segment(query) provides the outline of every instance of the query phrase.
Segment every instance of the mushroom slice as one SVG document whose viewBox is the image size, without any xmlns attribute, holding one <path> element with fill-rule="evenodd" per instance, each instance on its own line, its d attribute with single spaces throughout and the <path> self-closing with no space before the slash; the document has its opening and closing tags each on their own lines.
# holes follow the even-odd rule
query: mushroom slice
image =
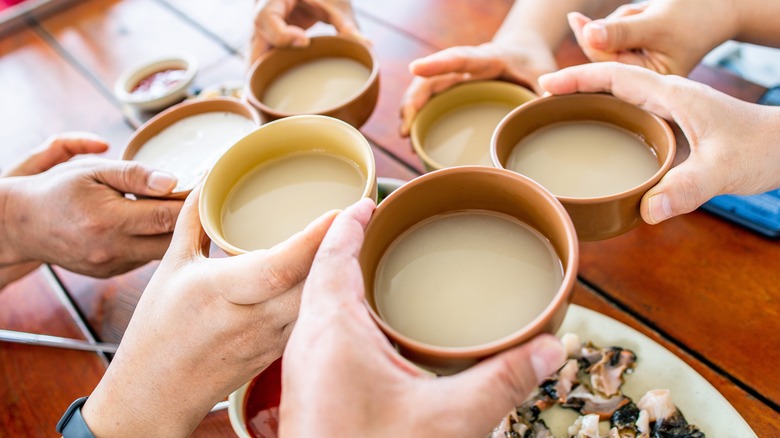
<svg viewBox="0 0 780 438">
<path fill-rule="evenodd" d="M 599 416 L 595 414 L 589 414 L 578 418 L 568 429 L 568 438 L 599 438 Z"/>
<path fill-rule="evenodd" d="M 683 415 L 673 403 L 668 389 L 656 389 L 647 392 L 639 401 L 636 405 L 641 409 L 647 411 L 651 429 L 650 435 L 668 438 L 704 438 L 705 435 L 695 425 L 689 425 Z"/>
<path fill-rule="evenodd" d="M 563 402 L 567 399 L 571 389 L 579 383 L 578 374 L 579 368 L 577 360 L 573 359 L 569 359 L 561 368 L 557 373 L 545 379 L 539 386 L 540 391 L 547 395 L 551 399 L 558 402 Z"/>
<path fill-rule="evenodd" d="M 616 395 L 620 393 L 620 388 L 624 382 L 623 375 L 625 372 L 633 370 L 636 362 L 636 356 L 632 351 L 617 347 L 612 347 L 603 350 L 603 353 L 599 361 L 590 366 L 587 371 L 590 375 L 590 379 L 591 387 L 596 391 L 608 397 Z"/>
<path fill-rule="evenodd" d="M 578 385 L 570 394 L 566 401 L 562 406 L 577 409 L 582 415 L 593 414 L 598 414 L 602 421 L 609 419 L 614 413 L 618 409 L 632 401 L 624 395 L 617 395 L 610 397 L 606 397 L 593 393 L 584 385 Z"/>
</svg>

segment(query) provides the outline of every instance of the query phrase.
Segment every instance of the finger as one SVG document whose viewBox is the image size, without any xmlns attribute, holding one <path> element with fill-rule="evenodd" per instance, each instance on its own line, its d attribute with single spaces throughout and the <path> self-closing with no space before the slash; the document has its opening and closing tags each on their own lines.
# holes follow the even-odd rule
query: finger
<svg viewBox="0 0 780 438">
<path fill-rule="evenodd" d="M 41 262 L 35 261 L 6 266 L 0 268 L 0 291 L 8 285 L 17 280 L 20 279 L 41 266 Z"/>
<path fill-rule="evenodd" d="M 444 398 L 441 402 L 450 404 L 454 409 L 462 411 L 462 418 L 469 418 L 467 427 L 473 427 L 472 436 L 488 431 L 494 427 L 502 417 L 514 407 L 520 405 L 540 382 L 563 365 L 566 357 L 564 349 L 559 340 L 551 335 L 541 335 L 527 343 L 485 360 L 471 368 L 456 375 L 441 379 L 447 390 L 441 392 L 440 396 Z M 459 417 L 456 412 L 452 417 Z"/>
<path fill-rule="evenodd" d="M 654 113 L 669 120 L 673 118 L 670 109 L 677 107 L 681 99 L 686 99 L 686 89 L 694 87 L 693 83 L 677 76 L 661 75 L 644 68 L 616 63 L 594 63 L 566 68 L 554 73 L 544 75 L 539 78 L 539 82 L 542 88 L 552 94 L 566 94 L 578 92 L 606 92 L 611 93 L 620 99 Z"/>
<path fill-rule="evenodd" d="M 416 115 L 432 96 L 457 84 L 471 79 L 470 74 L 456 73 L 451 73 L 429 78 L 415 77 L 406 91 L 402 99 L 401 106 L 401 116 L 402 122 L 400 130 L 401 135 L 405 137 L 409 135 L 412 123 Z"/>
<path fill-rule="evenodd" d="M 367 199 L 363 199 L 345 210 L 334 220 L 317 253 L 304 289 L 301 307 L 301 317 L 307 312 L 320 312 L 324 310 L 338 308 L 345 302 L 350 306 L 361 304 L 364 296 L 364 286 L 358 257 L 363 241 L 365 228 L 375 207 L 374 201 Z"/>
<path fill-rule="evenodd" d="M 183 204 L 179 203 L 181 210 L 177 212 L 178 218 L 175 222 L 173 232 L 173 236 L 170 243 L 170 249 L 166 257 L 182 260 L 189 260 L 203 256 L 208 254 L 208 249 L 210 241 L 201 224 L 199 210 L 199 199 L 202 186 L 198 184 L 187 197 Z M 168 203 L 171 201 L 150 201 L 153 202 L 161 202 Z"/>
<path fill-rule="evenodd" d="M 86 132 L 68 132 L 53 136 L 33 151 L 29 157 L 3 174 L 3 176 L 16 176 L 31 175 L 43 172 L 56 165 L 67 161 L 75 155 L 93 153 L 102 153 L 109 149 L 108 143 L 102 138 L 94 134 Z"/>
<path fill-rule="evenodd" d="M 121 228 L 126 234 L 137 236 L 150 236 L 162 234 L 167 234 L 173 232 L 179 215 L 183 205 L 183 201 L 177 200 L 166 200 L 150 199 L 132 200 L 122 199 L 122 210 L 117 214 L 122 214 L 124 219 Z"/>
<path fill-rule="evenodd" d="M 657 39 L 658 23 L 650 19 L 644 14 L 635 14 L 612 18 L 595 20 L 584 25 L 583 32 L 583 38 L 586 45 L 602 51 L 616 52 L 626 50 L 647 48 Z"/>
<path fill-rule="evenodd" d="M 139 266 L 153 260 L 161 260 L 168 250 L 172 241 L 173 232 L 147 236 L 136 236 L 130 241 L 129 248 L 124 251 L 128 260 L 137 261 Z"/>
<path fill-rule="evenodd" d="M 175 188 L 177 181 L 176 177 L 169 173 L 151 169 L 137 162 L 127 161 L 105 163 L 93 169 L 93 178 L 97 181 L 123 193 L 129 193 L 142 196 L 156 197 L 168 195 Z"/>
<path fill-rule="evenodd" d="M 333 25 L 337 32 L 341 35 L 369 46 L 371 45 L 370 41 L 361 34 L 352 10 L 351 3 L 347 1 L 335 3 L 318 1 L 316 2 L 310 0 L 309 2 L 323 9 L 325 16 L 325 21 Z"/>
<path fill-rule="evenodd" d="M 253 286 L 244 288 L 237 287 L 225 292 L 224 297 L 235 304 L 252 304 L 265 301 L 292 288 L 303 281 L 309 273 L 313 259 L 326 233 L 338 212 L 332 211 L 321 216 L 309 225 L 305 229 L 267 251 L 256 251 L 220 261 L 224 269 L 228 269 L 236 273 L 244 272 L 249 273 Z"/>
<path fill-rule="evenodd" d="M 272 46 L 279 47 L 305 47 L 309 45 L 309 39 L 304 30 L 300 27 L 289 25 L 287 20 L 295 4 L 283 1 L 273 1 L 267 3 L 265 7 L 257 14 L 255 21 L 255 32 L 261 36 L 266 42 Z"/>
<path fill-rule="evenodd" d="M 591 19 L 584 15 L 578 12 L 573 12 L 568 14 L 567 15 L 567 19 L 572 30 L 575 36 L 576 41 L 588 59 L 593 62 L 602 62 L 615 60 L 616 54 L 612 52 L 603 51 L 598 49 L 589 43 L 587 39 L 584 35 L 584 29 L 587 24 L 591 23 Z"/>
<path fill-rule="evenodd" d="M 725 185 L 724 181 L 719 176 L 723 174 L 718 168 L 697 155 L 692 154 L 688 159 L 668 172 L 661 181 L 644 195 L 641 203 L 640 210 L 643 219 L 649 224 L 656 224 L 675 216 L 688 213 L 695 210 L 708 200 L 722 192 Z"/>
<path fill-rule="evenodd" d="M 619 6 L 611 13 L 605 18 L 609 19 L 613 19 L 638 14 L 642 12 L 651 4 L 648 0 L 640 2 L 625 4 Z"/>
<path fill-rule="evenodd" d="M 485 70 L 491 70 L 502 71 L 504 68 L 496 68 L 496 58 L 489 56 L 485 56 L 477 47 L 465 46 L 459 46 L 446 49 L 416 60 L 410 63 L 410 72 L 415 75 L 419 76 L 428 77 L 452 73 L 480 73 Z"/>
</svg>

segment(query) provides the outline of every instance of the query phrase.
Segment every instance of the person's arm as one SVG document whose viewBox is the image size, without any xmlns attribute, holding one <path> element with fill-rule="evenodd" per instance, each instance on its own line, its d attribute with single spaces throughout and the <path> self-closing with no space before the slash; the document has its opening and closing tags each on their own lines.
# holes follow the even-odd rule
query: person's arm
<svg viewBox="0 0 780 438">
<path fill-rule="evenodd" d="M 780 28 L 777 24 L 777 18 L 780 17 L 780 2 L 770 2 L 759 0 L 719 0 L 722 1 L 728 1 L 734 5 L 737 9 L 738 32 L 731 38 L 744 42 L 773 47 L 780 48 Z"/>
<path fill-rule="evenodd" d="M 510 46 L 515 46 L 527 44 L 531 42 L 542 45 L 553 54 L 570 33 L 566 18 L 568 13 L 578 11 L 586 15 L 599 16 L 626 1 L 606 0 L 560 0 L 556 1 L 538 0 L 517 0 L 507 15 L 501 26 L 492 39 L 494 43 Z"/>
<path fill-rule="evenodd" d="M 648 223 L 655 224 L 674 216 L 690 212 L 714 196 L 721 194 L 756 194 L 780 187 L 780 108 L 747 103 L 717 91 L 705 85 L 677 76 L 665 76 L 643 68 L 615 63 L 596 63 L 565 69 L 540 78 L 541 87 L 553 94 L 564 94 L 578 92 L 609 92 L 621 99 L 639 106 L 679 125 L 690 145 L 691 151 L 687 159 L 667 173 L 658 184 L 644 195 L 641 205 L 642 218 Z"/>
<path fill-rule="evenodd" d="M 187 199 L 180 215 L 171 245 L 140 300 L 115 356 L 105 374 L 82 408 L 84 421 L 96 437 L 188 436 L 216 403 L 258 374 L 281 355 L 298 313 L 301 289 L 321 240 L 334 217 L 334 212 L 323 215 L 304 230 L 269 250 L 260 250 L 229 258 L 208 258 L 210 241 L 201 227 L 197 203 L 199 192 L 197 188 Z"/>
<path fill-rule="evenodd" d="M 522 84 L 539 92 L 537 78 L 542 74 L 554 71 L 558 68 L 554 53 L 570 31 L 566 21 L 566 14 L 571 11 L 583 11 L 598 16 L 620 2 L 613 0 L 516 0 L 493 39 L 478 46 L 459 46 L 448 48 L 412 62 L 409 67 L 411 73 L 415 76 L 402 98 L 400 132 L 402 136 L 408 136 L 412 121 L 420 109 L 433 95 L 464 81 L 500 78 Z"/>
<path fill-rule="evenodd" d="M 154 197 L 169 194 L 177 180 L 171 175 L 150 169 L 138 163 L 100 159 L 85 159 L 64 163 L 37 175 L 0 178 L 0 241 L 0 266 L 31 261 L 39 261 L 58 265 L 75 272 L 98 277 L 105 277 L 121 273 L 162 257 L 170 241 L 170 236 L 182 201 L 151 199 L 132 200 L 125 197 L 125 193 Z"/>
<path fill-rule="evenodd" d="M 565 356 L 562 345 L 552 335 L 543 335 L 523 345 L 485 360 L 467 370 L 452 376 L 433 378 L 400 357 L 369 315 L 364 299 L 362 272 L 357 258 L 362 244 L 364 229 L 374 208 L 372 202 L 365 200 L 350 207 L 336 218 L 318 251 L 304 288 L 299 317 L 283 357 L 279 437 L 412 437 L 485 436 L 515 406 L 519 405 L 539 382 L 563 364 Z"/>
<path fill-rule="evenodd" d="M 573 13 L 569 15 L 570 24 L 581 47 L 591 61 L 614 61 L 646 67 L 661 73 L 687 75 L 707 53 L 720 44 L 731 39 L 780 48 L 780 29 L 775 24 L 774 18 L 780 13 L 780 6 L 777 2 L 722 0 L 653 0 L 655 1 L 622 6 L 604 19 L 592 20 L 583 14 Z"/>
</svg>

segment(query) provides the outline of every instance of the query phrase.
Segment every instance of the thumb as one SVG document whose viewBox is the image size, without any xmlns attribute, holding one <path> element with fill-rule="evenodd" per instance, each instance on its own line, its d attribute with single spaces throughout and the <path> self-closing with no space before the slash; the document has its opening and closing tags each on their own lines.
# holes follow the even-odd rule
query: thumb
<svg viewBox="0 0 780 438">
<path fill-rule="evenodd" d="M 582 28 L 582 40 L 584 44 L 598 50 L 614 52 L 648 47 L 652 41 L 657 25 L 653 23 L 642 14 L 628 16 L 595 20 L 585 24 Z"/>
<path fill-rule="evenodd" d="M 553 336 L 544 334 L 537 337 L 527 343 L 492 357 L 459 374 L 446 378 L 452 390 L 441 394 L 452 404 L 457 400 L 466 418 L 477 419 L 485 424 L 474 424 L 474 428 L 482 428 L 474 431 L 471 435 L 489 430 L 495 426 L 503 415 L 522 403 L 541 381 L 563 365 L 566 355 L 561 342 Z"/>
<path fill-rule="evenodd" d="M 721 193 L 722 185 L 719 179 L 711 177 L 718 174 L 717 169 L 713 169 L 700 159 L 692 155 L 684 162 L 669 171 L 658 184 L 648 191 L 643 197 L 640 208 L 643 219 L 649 224 L 656 224 L 675 216 L 688 213 L 696 209 L 709 199 Z"/>
<path fill-rule="evenodd" d="M 225 298 L 236 304 L 254 304 L 264 301 L 290 289 L 303 281 L 309 273 L 315 255 L 332 222 L 339 212 L 334 210 L 326 213 L 311 223 L 302 231 L 297 233 L 285 241 L 268 250 L 255 251 L 228 259 L 222 260 L 233 273 L 243 272 L 251 273 L 251 279 L 255 287 L 249 288 L 231 288 L 225 291 Z"/>
<path fill-rule="evenodd" d="M 107 164 L 94 169 L 93 174 L 94 179 L 118 191 L 142 196 L 155 197 L 163 196 L 169 194 L 175 188 L 177 181 L 176 177 L 169 173 L 151 169 L 139 163 L 130 161 L 119 162 Z"/>
</svg>

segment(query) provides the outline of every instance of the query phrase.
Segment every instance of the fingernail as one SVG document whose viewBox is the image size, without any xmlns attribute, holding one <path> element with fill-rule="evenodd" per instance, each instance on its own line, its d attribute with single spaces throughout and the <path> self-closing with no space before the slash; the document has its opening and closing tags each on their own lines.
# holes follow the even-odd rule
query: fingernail
<svg viewBox="0 0 780 438">
<path fill-rule="evenodd" d="M 539 339 L 535 340 L 532 348 L 531 357 L 531 363 L 538 381 L 541 381 L 553 373 L 563 365 L 565 358 L 565 352 L 563 346 L 559 340 L 552 336 L 544 336 Z"/>
<path fill-rule="evenodd" d="M 585 29 L 590 35 L 592 42 L 600 46 L 606 45 L 608 36 L 607 35 L 607 30 L 605 26 L 597 22 L 592 22 L 587 24 Z"/>
<path fill-rule="evenodd" d="M 300 37 L 293 40 L 291 46 L 297 48 L 304 48 L 308 47 L 309 43 L 309 39 L 305 37 Z"/>
<path fill-rule="evenodd" d="M 649 199 L 649 213 L 652 224 L 656 224 L 670 218 L 672 215 L 670 202 L 668 196 L 662 193 L 653 195 Z"/>
<path fill-rule="evenodd" d="M 148 179 L 148 187 L 153 190 L 159 192 L 166 193 L 171 191 L 175 187 L 177 183 L 177 179 L 172 175 L 168 173 L 160 171 L 153 171 L 150 175 Z"/>
</svg>

